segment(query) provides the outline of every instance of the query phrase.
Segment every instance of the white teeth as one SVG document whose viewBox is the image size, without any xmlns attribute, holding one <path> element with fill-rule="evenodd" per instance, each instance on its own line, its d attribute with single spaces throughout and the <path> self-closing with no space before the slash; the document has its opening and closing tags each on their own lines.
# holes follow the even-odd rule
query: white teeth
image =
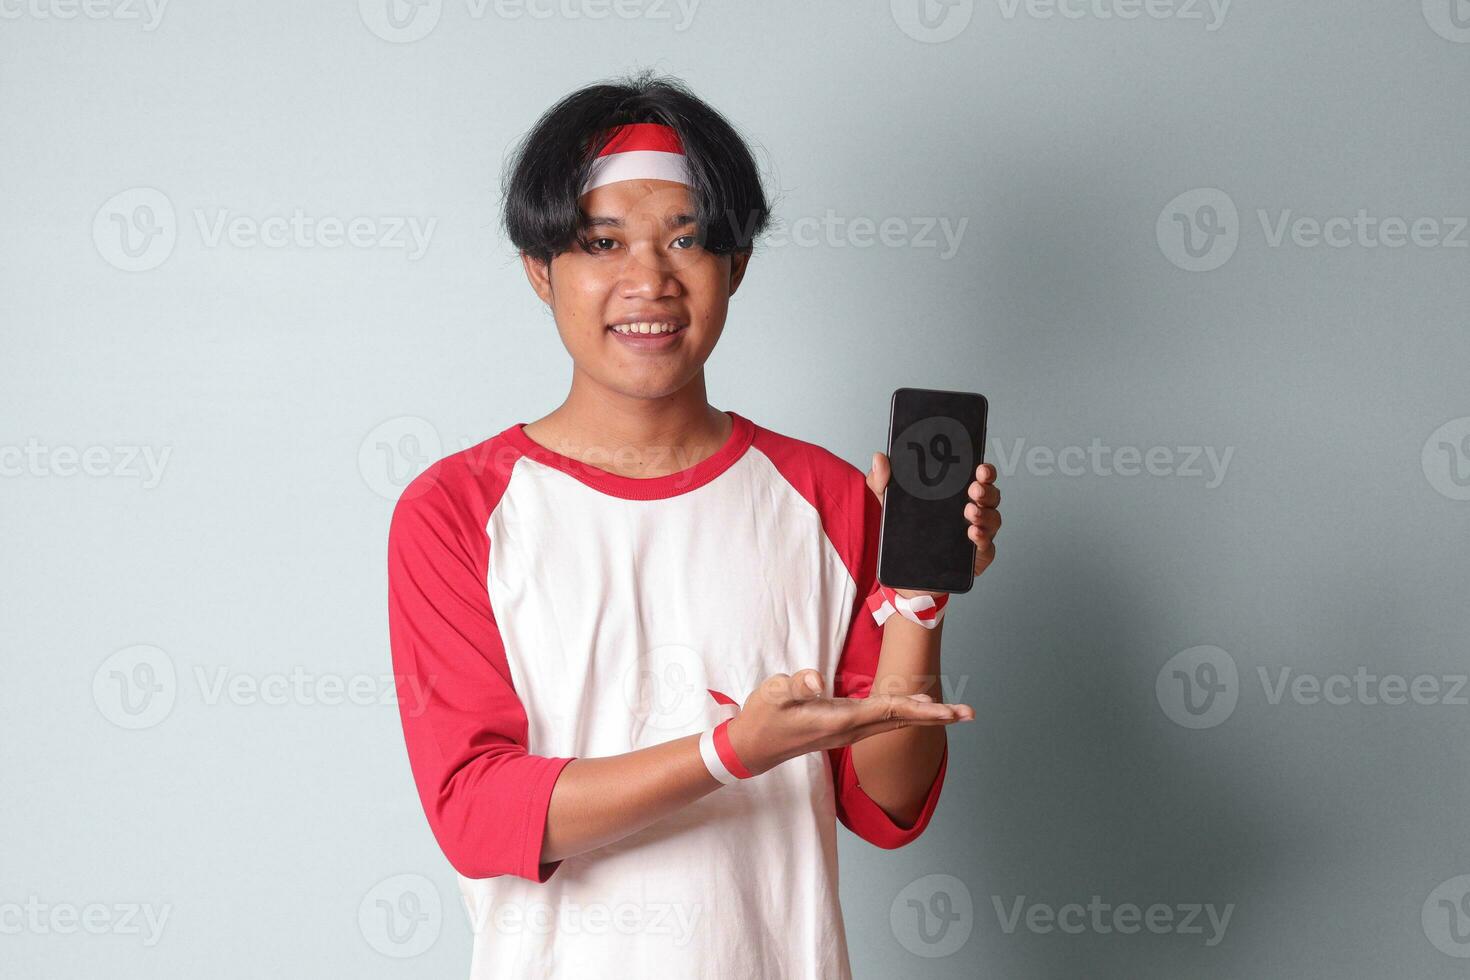
<svg viewBox="0 0 1470 980">
<path fill-rule="evenodd" d="M 641 322 L 635 323 L 613 325 L 612 328 L 617 332 L 627 334 L 635 333 L 644 334 L 653 334 L 672 333 L 679 329 L 679 325 L 670 323 Z"/>
</svg>

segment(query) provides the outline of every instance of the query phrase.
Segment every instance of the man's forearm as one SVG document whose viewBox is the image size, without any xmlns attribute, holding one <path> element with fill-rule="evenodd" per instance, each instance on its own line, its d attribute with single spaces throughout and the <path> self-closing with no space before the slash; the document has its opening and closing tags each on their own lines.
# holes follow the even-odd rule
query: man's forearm
<svg viewBox="0 0 1470 980">
<path fill-rule="evenodd" d="M 610 844 L 656 822 L 721 787 L 703 763 L 698 750 L 698 736 L 688 736 L 614 756 L 575 759 L 562 770 L 552 793 L 540 861 L 547 863 Z"/>
<path fill-rule="evenodd" d="M 947 743 L 945 726 L 912 726 L 868 737 L 851 746 L 853 766 L 864 791 L 894 820 L 909 827 L 916 821 L 938 770 Z M 928 694 L 937 701 L 943 700 L 940 678 L 940 648 L 943 620 L 931 631 L 897 615 L 891 615 L 884 624 L 882 645 L 871 694 Z"/>
</svg>

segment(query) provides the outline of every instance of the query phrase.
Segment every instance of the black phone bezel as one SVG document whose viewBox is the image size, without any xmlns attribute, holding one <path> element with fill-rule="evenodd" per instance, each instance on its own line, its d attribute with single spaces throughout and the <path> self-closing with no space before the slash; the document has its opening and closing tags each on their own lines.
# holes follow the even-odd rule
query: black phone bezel
<svg viewBox="0 0 1470 980">
<path fill-rule="evenodd" d="M 987 435 L 989 400 L 980 392 L 958 390 L 917 388 L 906 386 L 895 389 L 890 398 L 890 411 L 886 452 L 891 461 L 897 400 L 902 392 L 918 392 L 961 395 L 978 399 L 980 407 L 980 442 L 977 453 L 977 466 L 984 461 L 984 443 Z M 875 574 L 878 582 L 886 587 L 931 592 L 943 592 L 951 594 L 966 594 L 973 588 L 975 577 L 972 573 L 965 587 L 957 589 L 935 587 L 931 585 L 900 583 L 886 580 L 883 571 L 883 543 L 887 525 L 888 498 L 885 492 L 879 526 L 878 559 Z M 970 567 L 973 571 L 977 548 L 976 544 L 971 540 Z"/>
</svg>

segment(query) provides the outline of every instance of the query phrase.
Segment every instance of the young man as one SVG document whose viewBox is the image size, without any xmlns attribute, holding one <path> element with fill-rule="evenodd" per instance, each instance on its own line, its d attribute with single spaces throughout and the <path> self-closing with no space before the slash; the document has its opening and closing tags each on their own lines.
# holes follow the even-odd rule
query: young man
<svg viewBox="0 0 1470 980">
<path fill-rule="evenodd" d="M 880 453 L 868 475 L 827 451 L 708 404 L 703 373 L 768 212 L 752 157 L 729 123 L 676 82 L 644 78 L 577 91 L 547 112 L 519 148 L 506 194 L 506 225 L 573 361 L 572 388 L 558 409 L 437 462 L 402 493 L 389 533 L 389 631 L 410 763 L 432 831 L 457 873 L 475 932 L 472 977 L 849 977 L 837 882 L 835 821 L 882 848 L 900 847 L 924 831 L 937 802 L 947 762 L 946 724 L 974 719 L 971 707 L 937 701 L 943 596 L 879 587 L 875 577 L 880 499 L 890 469 Z M 976 574 L 992 561 L 999 498 L 991 466 L 980 467 L 954 531 L 977 542 Z"/>
</svg>

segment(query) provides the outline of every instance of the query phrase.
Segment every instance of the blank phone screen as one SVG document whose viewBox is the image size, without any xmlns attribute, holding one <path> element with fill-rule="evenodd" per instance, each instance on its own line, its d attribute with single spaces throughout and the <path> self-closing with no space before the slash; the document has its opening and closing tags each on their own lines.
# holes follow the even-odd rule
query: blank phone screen
<svg viewBox="0 0 1470 980">
<path fill-rule="evenodd" d="M 976 393 L 900 387 L 894 392 L 891 404 L 888 455 L 892 470 L 884 501 L 878 572 L 879 582 L 890 587 L 964 593 L 972 587 L 975 546 L 968 536 L 965 508 L 970 499 L 966 492 L 983 457 L 987 408 L 986 398 Z"/>
</svg>

